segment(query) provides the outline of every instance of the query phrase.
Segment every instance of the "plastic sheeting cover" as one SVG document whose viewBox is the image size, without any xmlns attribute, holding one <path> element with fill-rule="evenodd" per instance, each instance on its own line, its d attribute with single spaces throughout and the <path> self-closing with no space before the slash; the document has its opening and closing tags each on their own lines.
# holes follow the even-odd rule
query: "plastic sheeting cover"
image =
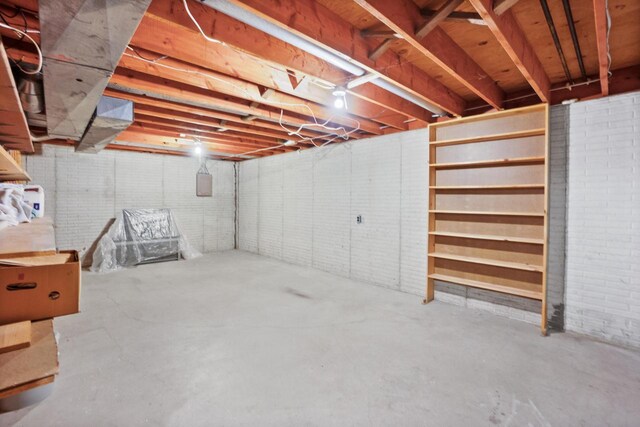
<svg viewBox="0 0 640 427">
<path fill-rule="evenodd" d="M 169 260 L 177 260 L 181 256 L 186 259 L 192 259 L 202 255 L 191 246 L 186 238 L 180 231 L 170 209 L 127 209 L 118 214 L 114 222 L 108 231 L 100 240 L 93 255 L 93 263 L 90 271 L 101 273 L 112 271 L 145 263 Z"/>
</svg>

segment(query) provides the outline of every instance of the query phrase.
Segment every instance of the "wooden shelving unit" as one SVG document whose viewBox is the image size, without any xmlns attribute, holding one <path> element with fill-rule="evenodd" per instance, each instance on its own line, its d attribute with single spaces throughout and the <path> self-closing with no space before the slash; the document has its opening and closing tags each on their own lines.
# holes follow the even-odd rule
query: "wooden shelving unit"
<svg viewBox="0 0 640 427">
<path fill-rule="evenodd" d="M 17 86 L 12 74 L 8 58 L 1 37 L 0 39 L 0 100 L 2 100 L 0 107 L 0 144 L 3 144 L 6 149 L 14 149 L 22 152 L 33 153 L 34 149 L 26 118 L 21 105 L 17 90 Z"/>
<path fill-rule="evenodd" d="M 540 301 L 542 334 L 547 331 L 546 293 L 548 182 L 548 108 L 546 104 L 442 122 L 430 125 L 429 169 L 428 271 L 425 303 L 433 300 L 435 281 L 439 281 L 527 298 Z"/>
</svg>

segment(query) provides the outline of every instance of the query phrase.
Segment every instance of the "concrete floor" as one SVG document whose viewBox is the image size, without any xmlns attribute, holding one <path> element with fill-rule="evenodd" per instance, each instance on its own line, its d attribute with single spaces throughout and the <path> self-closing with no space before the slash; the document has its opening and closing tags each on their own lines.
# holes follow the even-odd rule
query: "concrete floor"
<svg viewBox="0 0 640 427">
<path fill-rule="evenodd" d="M 0 415 L 0 426 L 111 426 L 318 425 L 549 426 L 628 426 L 640 424 L 640 354 L 569 334 L 556 334 L 542 339 L 535 326 L 437 302 L 422 307 L 418 297 L 371 286 L 317 271 L 242 252 L 235 251 L 205 256 L 196 260 L 150 265 L 107 275 L 83 274 L 82 314 L 55 319 L 59 334 L 61 370 L 52 395 L 36 406 Z"/>
</svg>

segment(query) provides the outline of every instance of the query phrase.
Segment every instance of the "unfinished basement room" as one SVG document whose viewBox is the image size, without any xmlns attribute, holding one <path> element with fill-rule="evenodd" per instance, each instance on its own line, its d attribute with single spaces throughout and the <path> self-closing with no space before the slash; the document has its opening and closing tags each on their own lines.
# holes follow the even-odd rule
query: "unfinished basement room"
<svg viewBox="0 0 640 427">
<path fill-rule="evenodd" d="M 0 427 L 419 426 L 640 427 L 640 0 L 0 0 Z"/>
</svg>

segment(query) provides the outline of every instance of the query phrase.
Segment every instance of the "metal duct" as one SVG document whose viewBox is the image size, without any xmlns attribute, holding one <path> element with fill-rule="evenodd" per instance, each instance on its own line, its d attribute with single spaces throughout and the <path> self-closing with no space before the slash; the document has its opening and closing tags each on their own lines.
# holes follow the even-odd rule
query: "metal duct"
<svg viewBox="0 0 640 427">
<path fill-rule="evenodd" d="M 144 14 L 151 0 L 48 0 L 40 2 L 39 14 L 41 26 L 42 51 L 44 58 L 44 86 L 48 133 L 53 136 L 78 140 L 83 135 L 112 73 Z"/>
<path fill-rule="evenodd" d="M 44 109 L 44 101 L 42 77 L 40 74 L 32 75 L 19 72 L 17 88 L 20 100 L 23 110 L 28 113 L 34 113 L 32 114 L 41 113 Z"/>
<path fill-rule="evenodd" d="M 358 65 L 356 61 L 345 55 L 331 52 L 319 46 L 250 12 L 225 0 L 201 0 L 204 4 L 243 23 L 299 48 L 330 63 L 343 70 L 359 77 L 365 75 L 365 70 Z M 371 83 L 423 108 L 438 115 L 447 115 L 445 111 L 400 87 L 379 77 L 371 82 Z"/>
<path fill-rule="evenodd" d="M 79 143 L 76 147 L 76 151 L 81 152 L 96 153 L 102 150 L 110 143 L 114 141 L 116 137 L 132 123 L 134 119 L 133 106 L 133 101 L 105 96 L 102 96 L 99 101 L 94 115 Z"/>
</svg>

